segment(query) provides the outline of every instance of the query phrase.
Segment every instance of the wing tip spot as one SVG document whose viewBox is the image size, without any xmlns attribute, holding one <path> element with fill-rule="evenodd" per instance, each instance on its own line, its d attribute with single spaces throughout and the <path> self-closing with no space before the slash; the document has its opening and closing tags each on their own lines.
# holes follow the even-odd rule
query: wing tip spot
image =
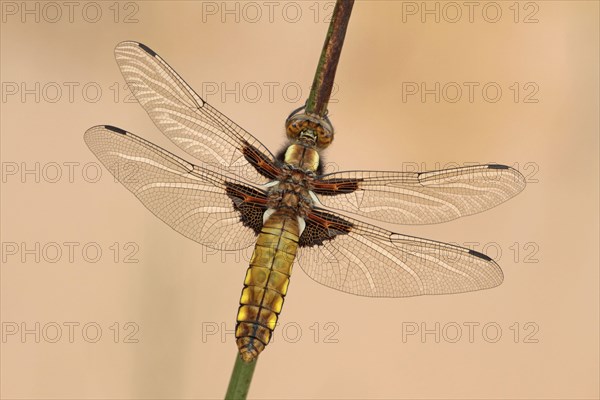
<svg viewBox="0 0 600 400">
<path fill-rule="evenodd" d="M 143 50 L 149 54 L 154 57 L 156 57 L 157 53 L 155 52 L 147 46 L 141 43 L 137 43 L 139 47 L 143 49 Z"/>
<path fill-rule="evenodd" d="M 493 259 L 488 256 L 484 254 L 473 250 L 469 250 L 469 254 L 470 254 L 479 258 L 483 259 L 487 261 L 493 261 Z"/>
<path fill-rule="evenodd" d="M 112 131 L 119 134 L 125 135 L 127 132 L 124 130 L 120 128 L 114 126 L 108 125 L 104 125 L 105 129 Z"/>
</svg>

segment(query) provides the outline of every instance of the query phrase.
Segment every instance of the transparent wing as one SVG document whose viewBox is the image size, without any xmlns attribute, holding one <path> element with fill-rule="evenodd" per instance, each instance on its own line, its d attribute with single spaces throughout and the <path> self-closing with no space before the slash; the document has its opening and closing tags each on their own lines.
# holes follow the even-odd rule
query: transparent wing
<svg viewBox="0 0 600 400">
<path fill-rule="evenodd" d="M 125 79 L 134 95 L 160 130 L 179 147 L 205 164 L 214 165 L 251 182 L 264 183 L 272 179 L 274 164 L 274 156 L 257 139 L 204 101 L 193 90 L 161 57 L 148 47 L 140 43 L 128 41 L 118 44 L 115 50 L 116 60 Z"/>
<path fill-rule="evenodd" d="M 489 164 L 436 171 L 422 172 L 396 172 L 352 171 L 328 174 L 315 181 L 315 191 L 321 203 L 329 208 L 347 212 L 380 221 L 399 224 L 429 224 L 445 222 L 464 216 L 475 214 L 494 207 L 518 194 L 525 188 L 525 179 L 517 170 L 503 165 Z"/>
<path fill-rule="evenodd" d="M 238 181 L 225 177 L 214 171 L 196 166 L 133 134 L 112 126 L 97 126 L 87 130 L 84 136 L 86 144 L 111 173 L 145 205 L 149 210 L 175 230 L 187 237 L 206 246 L 220 250 L 233 250 L 247 247 L 255 242 L 256 235 L 262 225 L 262 214 L 266 208 L 266 198 L 264 192 Z"/>
<path fill-rule="evenodd" d="M 401 297 L 459 293 L 491 288 L 500 285 L 503 280 L 503 273 L 499 266 L 488 256 L 468 249 L 439 242 L 398 234 L 349 218 L 338 216 L 320 211 L 315 211 L 306 218 L 307 225 L 300 240 L 300 247 L 297 258 L 300 266 L 312 279 L 326 286 L 345 292 L 357 295 L 373 297 Z"/>
</svg>

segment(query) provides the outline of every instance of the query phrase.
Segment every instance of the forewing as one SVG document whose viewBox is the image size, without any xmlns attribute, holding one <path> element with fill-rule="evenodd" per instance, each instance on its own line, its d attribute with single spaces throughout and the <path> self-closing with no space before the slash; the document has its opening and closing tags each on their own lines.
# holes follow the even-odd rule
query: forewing
<svg viewBox="0 0 600 400">
<path fill-rule="evenodd" d="M 338 216 L 320 211 L 314 211 L 306 219 L 306 227 L 300 239 L 300 247 L 297 258 L 300 266 L 312 279 L 326 286 L 345 292 L 357 295 L 373 297 L 401 297 L 459 293 L 491 288 L 501 284 L 503 280 L 503 273 L 499 266 L 488 256 L 468 249 L 439 242 L 394 233 L 350 218 Z"/>
<path fill-rule="evenodd" d="M 86 131 L 84 138 L 87 145 L 109 171 L 153 213 L 176 231 L 193 240 L 206 246 L 220 250 L 232 250 L 245 248 L 254 243 L 256 236 L 262 225 L 262 215 L 266 207 L 265 192 L 224 176 L 215 171 L 194 165 L 151 143 L 133 134 L 112 126 L 96 126 Z"/>
<path fill-rule="evenodd" d="M 200 98 L 186 82 L 155 52 L 141 43 L 127 41 L 119 44 L 115 49 L 115 57 L 125 79 L 134 95 L 160 130 L 179 147 L 205 164 L 214 165 L 250 182 L 263 183 L 272 180 L 276 177 L 278 169 L 275 165 L 273 155 L 254 137 Z"/>
<path fill-rule="evenodd" d="M 525 179 L 517 170 L 503 165 L 489 164 L 425 172 L 398 172 L 352 171 L 328 174 L 315 181 L 315 192 L 322 204 L 330 208 L 385 222 L 399 224 L 431 224 L 444 222 L 490 209 L 513 197 L 525 188 Z"/>
</svg>

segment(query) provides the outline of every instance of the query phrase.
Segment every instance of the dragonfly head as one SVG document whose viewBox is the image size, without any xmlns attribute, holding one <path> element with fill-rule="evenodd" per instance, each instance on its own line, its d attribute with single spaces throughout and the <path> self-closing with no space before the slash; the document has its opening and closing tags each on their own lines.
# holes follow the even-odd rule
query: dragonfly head
<svg viewBox="0 0 600 400">
<path fill-rule="evenodd" d="M 315 114 L 300 113 L 301 108 L 293 112 L 286 120 L 286 135 L 292 140 L 302 142 L 306 145 L 320 149 L 324 149 L 330 145 L 333 140 L 334 134 L 334 130 L 330 122 L 327 117 L 321 117 Z"/>
</svg>

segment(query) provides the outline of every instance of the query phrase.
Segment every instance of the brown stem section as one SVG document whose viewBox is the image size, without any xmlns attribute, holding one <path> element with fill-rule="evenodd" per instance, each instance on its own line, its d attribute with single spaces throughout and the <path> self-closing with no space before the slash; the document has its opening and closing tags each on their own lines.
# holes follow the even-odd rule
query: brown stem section
<svg viewBox="0 0 600 400">
<path fill-rule="evenodd" d="M 308 114 L 316 114 L 322 117 L 326 115 L 327 109 L 340 56 L 349 20 L 353 6 L 355 0 L 337 0 L 323 48 L 321 54 L 307 103 L 305 112 Z"/>
</svg>

